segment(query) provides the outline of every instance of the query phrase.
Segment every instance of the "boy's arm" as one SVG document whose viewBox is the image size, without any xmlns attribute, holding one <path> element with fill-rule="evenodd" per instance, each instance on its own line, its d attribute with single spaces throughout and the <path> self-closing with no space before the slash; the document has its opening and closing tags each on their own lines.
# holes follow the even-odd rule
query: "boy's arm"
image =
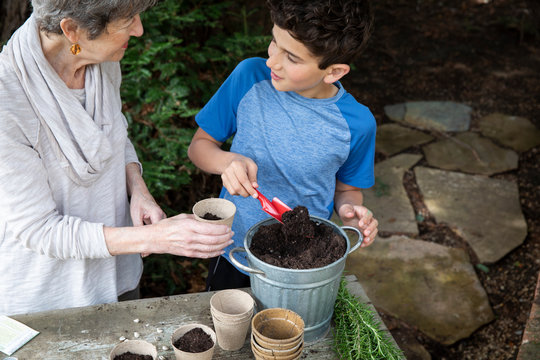
<svg viewBox="0 0 540 360">
<path fill-rule="evenodd" d="M 372 212 L 361 204 L 363 204 L 363 197 L 360 188 L 348 185 L 336 179 L 336 188 L 334 198 L 335 208 L 337 213 L 340 217 L 344 225 L 354 227 L 360 229 L 364 236 L 364 240 L 362 247 L 369 246 L 374 240 L 378 231 L 378 222 L 373 216 Z"/>
<path fill-rule="evenodd" d="M 216 140 L 200 127 L 195 134 L 188 149 L 188 155 L 192 162 L 203 171 L 213 174 L 221 175 L 224 187 L 228 190 L 231 195 L 240 195 L 244 197 L 250 196 L 257 197 L 255 188 L 258 187 L 257 180 L 257 166 L 253 160 L 240 154 L 222 150 L 221 147 L 222 143 Z"/>
</svg>

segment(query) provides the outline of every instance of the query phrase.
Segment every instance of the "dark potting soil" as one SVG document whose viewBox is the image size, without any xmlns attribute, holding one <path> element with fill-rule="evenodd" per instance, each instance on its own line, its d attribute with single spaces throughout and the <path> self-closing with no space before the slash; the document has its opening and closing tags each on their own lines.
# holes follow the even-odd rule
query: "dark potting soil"
<svg viewBox="0 0 540 360">
<path fill-rule="evenodd" d="M 280 267 L 294 269 L 309 269 L 322 267 L 331 264 L 344 256 L 347 246 L 346 240 L 340 235 L 334 232 L 330 226 L 310 220 L 308 209 L 302 206 L 298 206 L 282 215 L 282 223 L 260 226 L 252 239 L 250 250 L 257 258 L 269 264 Z"/>
<path fill-rule="evenodd" d="M 113 360 L 153 360 L 153 357 L 150 355 L 146 355 L 134 354 L 130 352 L 128 352 L 118 355 L 116 355 Z"/>
<path fill-rule="evenodd" d="M 214 214 L 207 212 L 202 217 L 203 219 L 210 220 L 222 220 L 222 218 Z"/>
<path fill-rule="evenodd" d="M 200 328 L 195 328 L 185 333 L 182 337 L 181 337 L 175 341 L 173 345 L 177 348 L 183 351 L 192 353 L 196 353 L 203 352 L 210 349 L 214 344 L 212 338 L 205 332 Z"/>
</svg>

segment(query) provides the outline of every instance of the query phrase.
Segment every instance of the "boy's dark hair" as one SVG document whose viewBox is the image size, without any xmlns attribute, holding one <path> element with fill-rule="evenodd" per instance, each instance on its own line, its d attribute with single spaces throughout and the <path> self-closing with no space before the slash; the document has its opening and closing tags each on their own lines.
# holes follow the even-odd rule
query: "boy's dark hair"
<svg viewBox="0 0 540 360">
<path fill-rule="evenodd" d="M 364 49 L 370 36 L 373 23 L 373 16 L 370 5 L 369 0 L 267 0 L 272 20 L 275 25 L 289 32 L 291 36 L 303 44 L 312 54 L 320 59 L 319 68 L 324 69 L 333 64 L 350 64 Z"/>
</svg>

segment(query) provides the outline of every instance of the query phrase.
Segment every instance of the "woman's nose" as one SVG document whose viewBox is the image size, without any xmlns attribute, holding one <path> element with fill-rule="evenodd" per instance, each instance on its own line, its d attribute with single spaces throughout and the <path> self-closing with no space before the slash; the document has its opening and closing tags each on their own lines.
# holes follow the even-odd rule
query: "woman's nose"
<svg viewBox="0 0 540 360">
<path fill-rule="evenodd" d="M 131 36 L 139 37 L 143 35 L 144 31 L 144 29 L 139 14 L 136 14 L 134 20 L 132 27 Z"/>
</svg>

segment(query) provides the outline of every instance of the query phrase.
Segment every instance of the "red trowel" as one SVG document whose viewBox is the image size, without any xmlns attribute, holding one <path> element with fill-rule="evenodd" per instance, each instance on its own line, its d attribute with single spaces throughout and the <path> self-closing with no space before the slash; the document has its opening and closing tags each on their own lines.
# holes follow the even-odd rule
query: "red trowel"
<svg viewBox="0 0 540 360">
<path fill-rule="evenodd" d="M 275 196 L 272 201 L 269 200 L 256 189 L 258 195 L 258 199 L 260 200 L 263 211 L 264 211 L 276 219 L 280 222 L 282 222 L 282 214 L 288 211 L 293 210 Z"/>
</svg>

